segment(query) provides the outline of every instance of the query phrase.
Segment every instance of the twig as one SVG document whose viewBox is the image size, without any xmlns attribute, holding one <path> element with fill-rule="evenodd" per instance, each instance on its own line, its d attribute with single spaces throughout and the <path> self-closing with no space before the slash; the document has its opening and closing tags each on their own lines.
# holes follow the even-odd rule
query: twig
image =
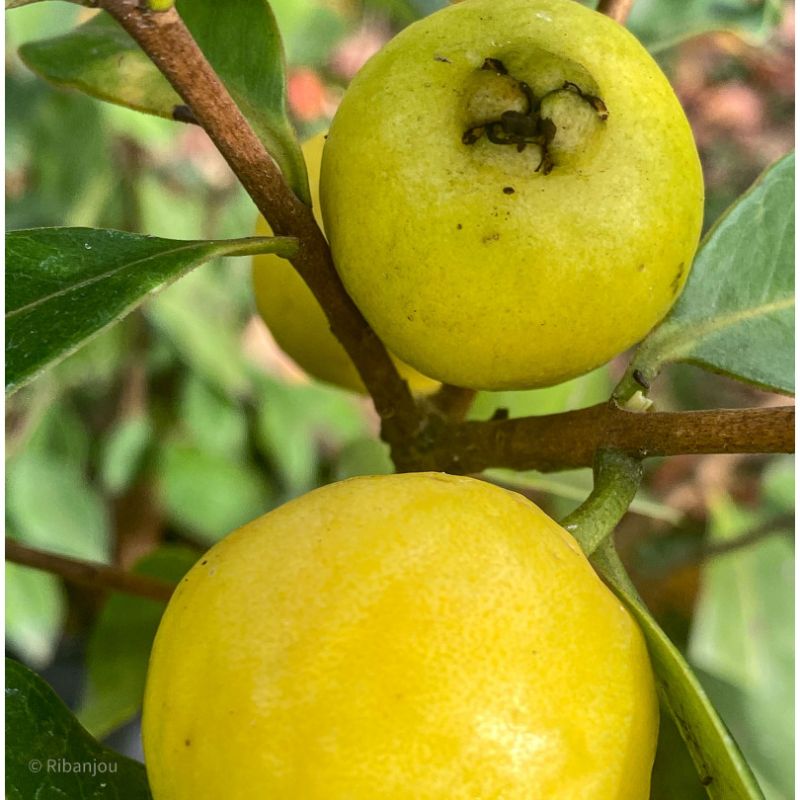
<svg viewBox="0 0 800 800">
<path fill-rule="evenodd" d="M 625 23 L 632 8 L 635 0 L 599 0 L 597 7 L 597 11 L 606 15 L 613 19 L 617 22 L 621 24 Z"/>
<path fill-rule="evenodd" d="M 710 543 L 703 546 L 698 554 L 698 560 L 703 561 L 733 552 L 750 546 L 772 535 L 783 532 L 788 529 L 790 533 L 794 531 L 794 515 L 786 514 L 770 520 L 750 531 L 735 538 Z"/>
<path fill-rule="evenodd" d="M 94 563 L 66 557 L 28 547 L 10 538 L 6 538 L 6 560 L 22 565 L 45 571 L 59 576 L 70 582 L 100 590 L 110 590 L 139 596 L 163 602 L 168 601 L 174 589 L 172 584 L 152 578 L 128 572 L 98 563 Z"/>
<path fill-rule="evenodd" d="M 99 0 L 99 6 L 111 14 L 142 48 L 186 103 L 193 116 L 209 135 L 276 234 L 296 236 L 302 245 L 292 262 L 326 312 L 333 332 L 348 352 L 372 397 L 383 424 L 382 434 L 392 447 L 400 447 L 419 428 L 420 416 L 407 385 L 398 374 L 383 345 L 347 294 L 334 268 L 329 249 L 309 207 L 300 201 L 284 181 L 282 174 L 208 62 L 174 8 L 164 12 L 153 12 L 143 7 L 139 0 Z"/>
<path fill-rule="evenodd" d="M 385 349 L 345 291 L 334 268 L 329 248 L 310 211 L 287 186 L 278 168 L 214 72 L 174 9 L 155 13 L 141 7 L 139 0 L 99 0 L 99 5 L 113 15 L 145 51 L 184 100 L 196 120 L 205 129 L 276 233 L 298 237 L 301 248 L 293 262 L 328 316 L 333 331 L 355 363 L 382 419 L 382 437 L 390 444 L 397 469 L 404 471 L 427 469 L 466 473 L 478 472 L 490 466 L 547 471 L 592 465 L 596 451 L 607 446 L 636 457 L 693 453 L 793 452 L 793 408 L 759 409 L 681 413 L 635 414 L 607 404 L 575 412 L 527 419 L 463 422 L 458 419 L 468 406 L 470 392 L 445 387 L 429 413 L 417 406 L 405 382 L 400 378 Z M 618 20 L 623 21 L 632 4 L 631 0 L 603 0 L 598 9 Z"/>
<path fill-rule="evenodd" d="M 441 388 L 427 399 L 430 405 L 444 415 L 454 421 L 459 421 L 465 418 L 477 394 L 475 390 L 458 387 L 447 384 L 443 384 Z"/>
<path fill-rule="evenodd" d="M 639 458 L 685 454 L 770 453 L 794 453 L 794 406 L 782 407 L 683 412 L 632 413 L 608 403 L 561 414 L 482 422 L 469 421 L 447 426 L 433 437 L 434 443 L 428 450 L 417 454 L 420 459 L 419 469 L 435 469 L 463 473 L 479 472 L 490 467 L 504 467 L 517 470 L 535 469 L 544 472 L 592 466 L 597 450 L 611 448 Z"/>
</svg>

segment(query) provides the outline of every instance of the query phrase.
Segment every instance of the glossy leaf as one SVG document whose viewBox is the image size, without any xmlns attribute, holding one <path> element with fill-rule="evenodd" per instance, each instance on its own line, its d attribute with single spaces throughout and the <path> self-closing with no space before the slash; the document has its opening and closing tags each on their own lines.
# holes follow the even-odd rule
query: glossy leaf
<svg viewBox="0 0 800 800">
<path fill-rule="evenodd" d="M 287 256 L 293 252 L 294 240 L 285 238 L 254 238 L 220 241 L 177 241 L 117 231 L 86 228 L 44 228 L 9 232 L 6 236 L 6 391 L 14 391 L 48 366 L 62 359 L 141 303 L 148 294 L 163 287 L 200 263 L 216 257 L 271 252 Z"/>
<path fill-rule="evenodd" d="M 712 678 L 707 687 L 715 705 L 741 744 L 743 751 L 764 785 L 766 797 L 776 800 L 787 800 L 794 795 L 794 725 L 792 711 L 794 703 L 794 549 L 787 529 L 741 550 L 718 556 L 707 562 L 702 571 L 700 594 L 691 632 L 689 654 L 690 660 Z M 726 498 L 719 498 L 711 505 L 711 542 L 725 542 L 742 535 L 765 522 L 761 515 L 740 509 Z"/>
<path fill-rule="evenodd" d="M 690 362 L 765 388 L 787 393 L 794 392 L 794 153 L 774 164 L 719 220 L 702 243 L 683 293 L 665 321 L 650 334 L 635 354 L 628 374 L 636 370 L 651 381 L 663 365 L 672 362 Z"/>
<path fill-rule="evenodd" d="M 638 622 L 647 643 L 661 699 L 675 721 L 690 752 L 702 784 L 711 800 L 763 800 L 763 796 L 748 766 L 731 736 L 708 699 L 697 678 L 680 653 L 650 614 L 639 598 L 610 541 L 606 541 L 592 556 L 592 563 Z"/>
<path fill-rule="evenodd" d="M 637 0 L 626 24 L 651 51 L 657 52 L 688 38 L 708 31 L 723 30 L 735 32 L 754 44 L 761 43 L 780 21 L 782 0 L 765 0 L 759 3 L 748 0 Z"/>
<path fill-rule="evenodd" d="M 104 606 L 90 635 L 86 655 L 87 683 L 85 693 L 77 712 L 78 718 L 94 736 L 103 737 L 133 717 L 141 708 L 150 649 L 165 606 L 158 601 L 121 594 L 111 594 Z M 183 547 L 164 546 L 139 561 L 133 569 L 135 573 L 175 583 L 179 581 L 198 558 L 198 551 Z"/>
<path fill-rule="evenodd" d="M 84 730 L 54 691 L 36 674 L 14 660 L 6 659 L 6 797 L 10 800 L 31 800 L 35 798 L 113 798 L 117 800 L 151 800 L 144 766 L 101 746 Z"/>
<path fill-rule="evenodd" d="M 283 171 L 291 187 L 306 202 L 310 202 L 305 166 L 297 140 L 286 111 L 286 74 L 281 38 L 271 9 L 267 0 L 178 0 L 178 11 L 195 39 L 257 135 Z M 176 107 L 184 104 L 176 92 L 125 31 L 109 18 L 94 18 L 66 35 L 53 39 L 29 43 L 20 48 L 20 54 L 27 65 L 47 80 L 81 90 L 101 99 L 167 118 L 174 118 Z"/>
</svg>

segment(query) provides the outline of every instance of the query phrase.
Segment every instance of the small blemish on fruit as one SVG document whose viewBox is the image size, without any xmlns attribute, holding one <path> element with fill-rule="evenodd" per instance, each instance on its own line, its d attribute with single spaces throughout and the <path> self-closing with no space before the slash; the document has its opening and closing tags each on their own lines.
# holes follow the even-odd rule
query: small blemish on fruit
<svg viewBox="0 0 800 800">
<path fill-rule="evenodd" d="M 187 738 L 186 740 L 185 738 L 184 745 L 187 747 L 191 746 L 191 739 Z"/>
<path fill-rule="evenodd" d="M 702 777 L 701 782 L 703 786 L 709 786 L 713 781 L 714 780 L 712 776 L 707 776 Z"/>
<path fill-rule="evenodd" d="M 502 190 L 504 194 L 509 195 L 516 193 L 514 187 L 509 186 L 505 186 Z"/>
<path fill-rule="evenodd" d="M 501 234 L 496 233 L 482 237 L 482 242 L 486 244 L 490 243 L 490 242 L 499 240 Z"/>
<path fill-rule="evenodd" d="M 458 231 L 463 229 L 463 225 L 460 223 L 458 223 L 456 227 Z"/>
<path fill-rule="evenodd" d="M 434 60 L 443 63 L 451 63 L 449 59 L 445 57 L 438 54 L 434 54 Z"/>
<path fill-rule="evenodd" d="M 202 559 L 201 565 L 206 565 L 208 562 L 207 558 L 206 560 L 205 558 L 203 561 Z"/>
<path fill-rule="evenodd" d="M 645 269 L 645 264 L 640 264 L 637 269 L 638 269 L 639 272 L 643 272 Z"/>
</svg>

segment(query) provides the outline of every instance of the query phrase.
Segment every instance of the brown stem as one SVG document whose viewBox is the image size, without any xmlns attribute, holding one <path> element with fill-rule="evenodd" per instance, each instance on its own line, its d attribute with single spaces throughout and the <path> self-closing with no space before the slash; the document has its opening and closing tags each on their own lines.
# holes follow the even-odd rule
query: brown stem
<svg viewBox="0 0 800 800">
<path fill-rule="evenodd" d="M 625 23 L 632 8 L 635 0 L 599 0 L 596 10 L 608 16 L 621 24 Z"/>
<path fill-rule="evenodd" d="M 98 563 L 94 563 L 66 557 L 28 547 L 10 538 L 6 538 L 6 560 L 57 575 L 70 582 L 100 590 L 110 590 L 139 596 L 163 602 L 168 601 L 174 589 L 172 584 L 152 578 L 128 572 Z"/>
<path fill-rule="evenodd" d="M 475 390 L 458 387 L 447 384 L 443 384 L 439 390 L 428 398 L 428 404 L 453 421 L 459 421 L 465 418 L 477 394 Z"/>
<path fill-rule="evenodd" d="M 591 466 L 597 451 L 602 448 L 612 448 L 640 458 L 683 454 L 772 453 L 794 453 L 794 406 L 783 407 L 681 412 L 632 413 L 609 403 L 560 414 L 504 420 L 452 424 L 433 434 L 434 445 L 417 456 L 425 461 L 417 468 L 436 469 L 464 473 L 479 472 L 490 467 L 503 467 L 518 470 L 552 471 Z"/>
<path fill-rule="evenodd" d="M 398 374 L 383 345 L 347 294 L 334 268 L 328 245 L 313 216 L 311 209 L 299 200 L 286 183 L 280 171 L 208 62 L 174 8 L 164 12 L 154 12 L 142 7 L 139 0 L 99 0 L 99 5 L 114 17 L 151 59 L 186 103 L 194 118 L 206 131 L 277 235 L 290 235 L 299 238 L 301 248 L 292 262 L 306 282 L 327 314 L 332 330 L 350 355 L 372 397 L 383 424 L 382 435 L 394 447 L 399 447 L 419 428 L 420 416 L 407 385 Z"/>
</svg>

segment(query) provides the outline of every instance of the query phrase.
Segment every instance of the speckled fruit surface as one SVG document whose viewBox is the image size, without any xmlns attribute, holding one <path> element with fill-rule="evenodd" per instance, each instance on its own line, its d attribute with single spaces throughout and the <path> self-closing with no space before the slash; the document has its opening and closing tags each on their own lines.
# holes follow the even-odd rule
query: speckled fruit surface
<svg viewBox="0 0 800 800">
<path fill-rule="evenodd" d="M 279 346 L 305 371 L 319 380 L 356 392 L 365 392 L 365 388 L 353 363 L 343 347 L 332 333 L 325 315 L 311 291 L 289 261 L 271 254 L 264 254 L 253 257 L 252 274 L 254 293 L 257 309 Z M 325 133 L 320 133 L 307 141 L 303 146 L 315 215 L 320 223 L 319 202 L 319 176 Z M 438 388 L 439 383 L 428 378 L 395 359 L 395 363 L 402 376 L 407 380 L 412 391 L 418 394 L 427 394 Z M 262 216 L 258 217 L 255 235 L 271 235 L 272 231 Z"/>
<path fill-rule="evenodd" d="M 322 210 L 336 265 L 349 293 L 392 352 L 428 376 L 459 385 L 485 389 L 522 388 L 550 385 L 589 371 L 636 343 L 667 313 L 685 283 L 698 242 L 703 211 L 703 184 L 699 160 L 688 122 L 663 72 L 636 39 L 620 25 L 572 0 L 467 0 L 443 9 L 403 30 L 365 65 L 352 82 L 334 118 L 324 152 L 321 177 Z M 542 147 L 531 139 L 520 153 L 515 144 L 494 143 L 486 133 L 464 144 L 465 133 L 507 111 L 533 119 L 532 110 L 556 129 L 547 150 L 552 168 L 548 175 Z M 602 117 L 595 97 L 604 103 L 608 119 Z M 532 106 L 519 84 L 529 86 Z"/>
<path fill-rule="evenodd" d="M 653 678 L 641 632 L 611 592 L 602 584 L 571 537 L 526 498 L 475 479 L 424 473 L 350 479 L 315 490 L 244 526 L 211 549 L 180 584 L 165 613 L 153 648 L 147 684 L 143 728 L 147 769 L 155 800 L 376 800 L 532 800 L 647 800 L 658 725 Z"/>
</svg>

